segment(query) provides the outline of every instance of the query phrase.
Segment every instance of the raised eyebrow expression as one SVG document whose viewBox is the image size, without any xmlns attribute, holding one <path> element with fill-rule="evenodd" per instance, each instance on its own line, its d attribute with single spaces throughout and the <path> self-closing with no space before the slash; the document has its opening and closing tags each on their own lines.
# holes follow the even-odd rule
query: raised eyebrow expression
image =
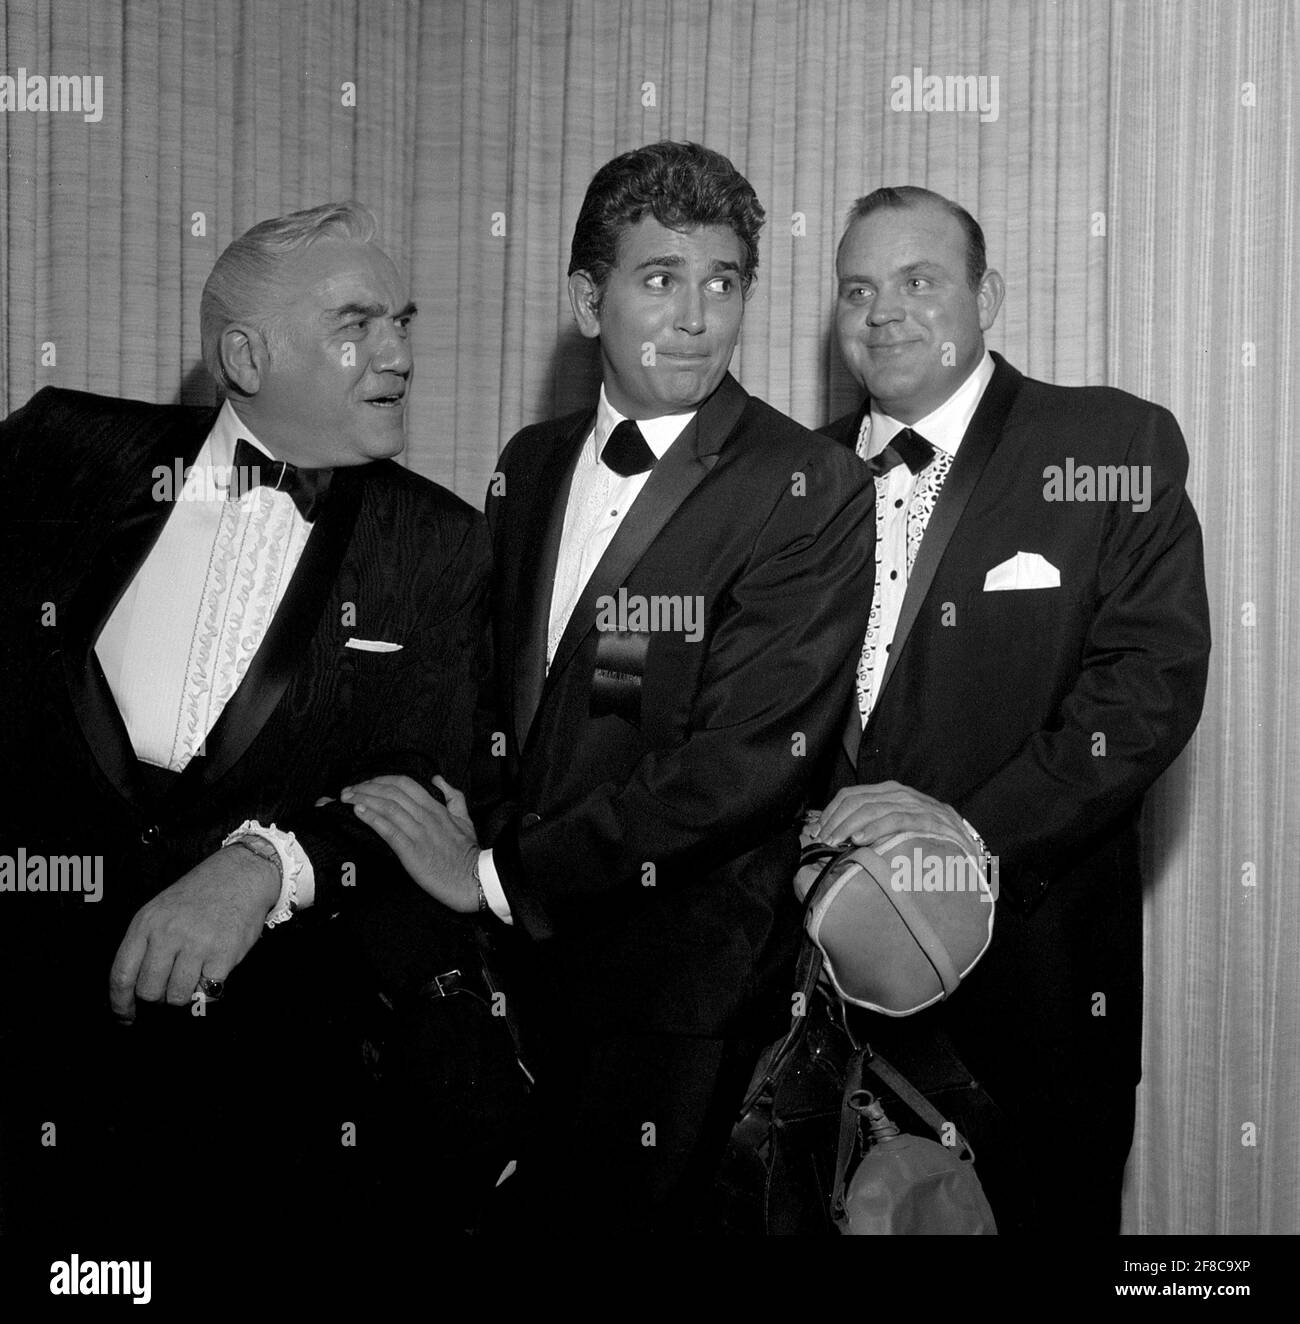
<svg viewBox="0 0 1300 1324">
<path fill-rule="evenodd" d="M 643 271 L 655 268 L 682 268 L 687 264 L 684 257 L 675 254 L 661 257 L 651 257 L 638 264 L 635 271 Z M 740 275 L 740 269 L 737 263 L 716 259 L 710 264 L 708 280 L 716 279 L 720 275 Z"/>
</svg>

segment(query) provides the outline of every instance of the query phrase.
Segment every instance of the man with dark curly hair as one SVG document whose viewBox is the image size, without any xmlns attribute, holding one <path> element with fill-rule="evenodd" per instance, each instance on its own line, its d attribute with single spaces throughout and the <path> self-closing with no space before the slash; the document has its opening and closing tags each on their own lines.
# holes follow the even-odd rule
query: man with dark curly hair
<svg viewBox="0 0 1300 1324">
<path fill-rule="evenodd" d="M 507 1187 L 549 1226 L 664 1231 L 698 1229 L 730 1126 L 761 1045 L 789 1014 L 789 981 L 800 928 L 790 882 L 799 855 L 795 820 L 815 763 L 836 742 L 869 604 L 861 590 L 873 557 L 870 480 L 856 458 L 748 395 L 727 372 L 757 267 L 762 210 L 752 188 L 724 157 L 698 145 L 660 142 L 615 158 L 594 176 L 576 225 L 567 290 L 581 332 L 599 340 L 603 387 L 588 409 L 522 430 L 504 451 L 486 503 L 494 547 L 494 686 L 476 742 L 473 827 L 462 796 L 441 782 L 446 809 L 408 778 L 378 778 L 344 794 L 397 852 L 419 885 L 449 906 L 511 927 L 520 951 L 520 1003 L 538 1067 L 538 1131 Z"/>
</svg>

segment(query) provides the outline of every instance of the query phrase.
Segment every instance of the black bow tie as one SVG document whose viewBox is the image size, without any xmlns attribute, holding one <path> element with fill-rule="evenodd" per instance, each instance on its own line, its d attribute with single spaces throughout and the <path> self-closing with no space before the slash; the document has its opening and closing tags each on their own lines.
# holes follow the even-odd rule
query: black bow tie
<svg viewBox="0 0 1300 1324">
<path fill-rule="evenodd" d="M 600 458 L 606 466 L 622 477 L 626 477 L 646 472 L 653 468 L 656 462 L 655 454 L 645 441 L 635 421 L 625 419 L 618 424 L 603 447 Z"/>
<path fill-rule="evenodd" d="M 867 460 L 867 467 L 873 476 L 882 476 L 901 463 L 905 464 L 914 475 L 920 473 L 934 458 L 935 450 L 930 442 L 910 428 L 905 428 L 880 452 Z"/>
<path fill-rule="evenodd" d="M 236 442 L 229 492 L 230 499 L 237 499 L 261 484 L 289 495 L 305 521 L 313 521 L 327 494 L 333 474 L 332 468 L 305 469 L 272 458 L 260 451 L 245 439 L 241 438 Z"/>
</svg>

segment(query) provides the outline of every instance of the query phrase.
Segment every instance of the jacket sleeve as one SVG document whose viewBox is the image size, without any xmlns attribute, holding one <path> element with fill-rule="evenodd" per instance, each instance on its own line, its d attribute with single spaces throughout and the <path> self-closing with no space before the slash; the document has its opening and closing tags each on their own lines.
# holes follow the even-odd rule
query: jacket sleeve
<svg viewBox="0 0 1300 1324">
<path fill-rule="evenodd" d="M 386 707 L 380 726 L 357 753 L 338 786 L 322 787 L 322 795 L 336 796 L 342 787 L 381 774 L 406 774 L 428 787 L 435 773 L 461 789 L 467 777 L 475 696 L 483 669 L 490 554 L 483 519 L 476 517 L 438 582 L 430 586 L 418 626 L 407 646 L 416 649 L 418 660 L 404 671 L 401 687 Z M 316 881 L 315 907 L 325 914 L 349 898 L 359 879 L 404 875 L 390 848 L 345 805 L 337 802 L 288 816 L 282 826 L 294 831 L 312 863 Z"/>
</svg>

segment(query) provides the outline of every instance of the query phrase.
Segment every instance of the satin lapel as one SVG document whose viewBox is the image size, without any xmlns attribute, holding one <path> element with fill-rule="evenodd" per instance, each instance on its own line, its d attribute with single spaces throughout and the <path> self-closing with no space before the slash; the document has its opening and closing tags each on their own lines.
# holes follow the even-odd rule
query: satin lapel
<svg viewBox="0 0 1300 1324">
<path fill-rule="evenodd" d="M 528 502 L 529 518 L 522 543 L 521 561 L 515 601 L 518 617 L 513 623 L 513 647 L 510 654 L 513 666 L 514 714 L 519 749 L 523 748 L 544 688 L 546 673 L 546 654 L 551 600 L 570 487 L 581 448 L 591 430 L 595 418 L 591 414 L 557 444 L 545 460 L 537 477 L 538 500 Z M 549 503 L 544 496 L 551 492 Z"/>
<path fill-rule="evenodd" d="M 548 685 L 558 676 L 588 633 L 595 627 L 597 598 L 614 595 L 679 506 L 715 465 L 719 452 L 739 421 L 748 400 L 748 395 L 728 373 L 675 443 L 657 463 L 592 574 L 568 621 L 548 674 Z"/>
<path fill-rule="evenodd" d="M 69 601 L 67 645 L 63 648 L 63 671 L 71 705 L 93 755 L 109 780 L 131 801 L 142 804 L 147 797 L 138 779 L 138 763 L 125 725 L 94 649 L 95 641 L 164 528 L 182 486 L 184 471 L 191 466 L 220 411 L 196 415 L 188 410 L 163 432 L 138 471 L 129 476 L 123 488 L 105 496 L 107 509 L 121 508 L 107 542 L 86 552 L 93 558 Z M 157 469 L 166 470 L 168 500 L 154 496 Z"/>
<path fill-rule="evenodd" d="M 997 356 L 995 372 L 966 432 L 931 514 L 911 573 L 891 646 L 889 659 L 872 712 L 876 712 L 949 543 L 977 483 L 998 442 L 1024 378 Z"/>
<path fill-rule="evenodd" d="M 851 765 L 856 766 L 863 730 L 856 694 L 856 681 L 853 698 L 848 708 L 841 743 Z M 829 427 L 823 431 L 856 453 L 857 440 L 864 419 L 870 411 L 870 397 L 866 397 L 853 419 L 846 434 L 841 436 L 838 432 L 832 434 Z"/>
<path fill-rule="evenodd" d="M 842 735 L 842 747 L 852 767 L 856 768 L 863 732 L 857 697 L 856 676 L 855 678 L 853 701 L 850 705 Z"/>
<path fill-rule="evenodd" d="M 198 784 L 211 785 L 237 762 L 267 722 L 308 651 L 353 534 L 365 484 L 365 466 L 351 466 L 336 470 L 327 502 L 315 523 L 287 590 L 246 673 L 204 741 L 204 757 L 194 757 L 169 791 L 169 796 L 183 796 Z"/>
<path fill-rule="evenodd" d="M 870 398 L 868 397 L 863 403 L 853 420 L 848 434 L 843 440 L 850 450 L 856 451 L 857 442 L 863 421 L 870 411 Z"/>
</svg>

